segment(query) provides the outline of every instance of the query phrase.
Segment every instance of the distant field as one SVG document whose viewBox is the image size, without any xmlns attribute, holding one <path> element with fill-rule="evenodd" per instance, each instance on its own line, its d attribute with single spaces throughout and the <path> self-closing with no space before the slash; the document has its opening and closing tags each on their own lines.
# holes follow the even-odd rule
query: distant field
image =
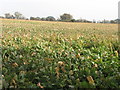
<svg viewBox="0 0 120 90">
<path fill-rule="evenodd" d="M 117 35 L 118 29 L 117 24 L 103 24 L 83 23 L 61 22 L 38 21 L 20 20 L 11 20 L 3 19 L 2 22 L 2 37 L 1 35 L 2 46 L 3 72 L 3 86 L 6 87 L 29 88 L 44 88 L 48 87 L 57 88 L 78 88 L 76 87 L 85 88 L 110 88 L 108 87 L 120 88 L 120 74 L 119 70 L 120 66 L 120 62 L 118 58 L 118 46 Z"/>
<path fill-rule="evenodd" d="M 15 37 L 20 37 L 25 38 L 27 34 L 27 36 L 28 38 L 32 36 L 32 37 L 39 38 L 42 36 L 45 36 L 45 38 L 50 37 L 51 37 L 52 34 L 61 35 L 66 38 L 73 38 L 77 39 L 79 37 L 83 36 L 87 37 L 85 38 L 90 37 L 94 35 L 99 38 L 104 39 L 109 38 L 110 40 L 112 39 L 116 39 L 117 37 L 118 28 L 117 24 L 102 24 L 80 23 L 63 22 L 51 22 L 47 21 L 49 22 L 43 21 L 32 21 L 18 20 L 20 21 L 16 20 L 3 20 L 3 34 L 6 39 L 8 36 L 7 37 L 4 35 L 9 35 L 10 38 Z"/>
</svg>

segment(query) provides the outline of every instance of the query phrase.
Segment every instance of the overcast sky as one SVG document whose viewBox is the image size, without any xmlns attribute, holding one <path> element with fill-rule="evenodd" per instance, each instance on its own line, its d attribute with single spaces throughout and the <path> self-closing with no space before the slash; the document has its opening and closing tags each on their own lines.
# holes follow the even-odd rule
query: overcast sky
<svg viewBox="0 0 120 90">
<path fill-rule="evenodd" d="M 120 1 L 120 0 L 0 0 L 0 15 L 4 15 L 6 13 L 10 13 L 12 14 L 16 11 L 18 11 L 24 15 L 24 16 L 28 17 L 33 16 L 37 17 L 37 16 L 41 17 L 54 16 L 55 18 L 59 18 L 60 15 L 64 13 L 68 13 L 72 15 L 76 19 L 82 18 L 90 20 L 96 19 L 94 20 L 99 20 L 108 19 L 106 20 L 116 19 L 118 16 L 118 1 Z"/>
</svg>

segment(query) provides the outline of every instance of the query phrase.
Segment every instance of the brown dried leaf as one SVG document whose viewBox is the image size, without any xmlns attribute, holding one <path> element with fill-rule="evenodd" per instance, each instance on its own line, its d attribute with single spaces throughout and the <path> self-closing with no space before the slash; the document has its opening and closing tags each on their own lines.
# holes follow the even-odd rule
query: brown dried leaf
<svg viewBox="0 0 120 90">
<path fill-rule="evenodd" d="M 93 80 L 92 76 L 88 76 L 87 79 L 88 80 L 90 84 L 94 84 L 94 80 Z"/>
</svg>

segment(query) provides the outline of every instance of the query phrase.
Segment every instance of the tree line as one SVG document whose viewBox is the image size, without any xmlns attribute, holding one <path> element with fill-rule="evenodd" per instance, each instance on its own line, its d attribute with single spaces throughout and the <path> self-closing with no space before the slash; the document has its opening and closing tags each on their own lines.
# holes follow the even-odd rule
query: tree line
<svg viewBox="0 0 120 90">
<path fill-rule="evenodd" d="M 3 16 L 0 16 L 0 18 L 13 19 L 28 19 L 24 17 L 23 14 L 22 14 L 18 12 L 13 13 L 15 14 L 5 13 L 3 18 Z"/>
<path fill-rule="evenodd" d="M 5 12 L 4 16 L 0 16 L 0 18 L 13 19 L 17 19 L 30 20 L 44 21 L 57 21 L 70 22 L 78 22 L 91 23 L 117 23 L 118 21 L 118 19 L 114 20 L 105 20 L 105 19 L 101 21 L 94 21 L 96 20 L 91 21 L 84 19 L 74 19 L 72 15 L 70 14 L 65 13 L 59 16 L 59 18 L 57 19 L 52 16 L 45 17 L 39 18 L 41 17 L 33 17 L 33 16 L 29 18 L 24 17 L 24 15 L 19 12 L 15 12 L 14 14 L 6 13 Z"/>
</svg>

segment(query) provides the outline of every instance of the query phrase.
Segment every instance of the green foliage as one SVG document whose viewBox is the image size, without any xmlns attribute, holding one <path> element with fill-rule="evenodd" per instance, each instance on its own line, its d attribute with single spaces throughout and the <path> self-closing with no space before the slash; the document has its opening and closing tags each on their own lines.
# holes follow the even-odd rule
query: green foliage
<svg viewBox="0 0 120 90">
<path fill-rule="evenodd" d="M 44 41 L 40 44 L 34 44 L 33 42 L 32 46 L 21 46 L 20 48 L 16 48 L 12 46 L 3 46 L 3 52 L 2 56 L 3 60 L 3 72 L 4 78 L 9 87 L 12 85 L 20 88 L 23 87 L 37 88 L 37 83 L 40 82 L 43 87 L 48 87 L 57 88 L 68 87 L 93 88 L 97 87 L 102 88 L 106 87 L 107 88 L 111 87 L 118 88 L 119 86 L 119 73 L 119 63 L 118 56 L 110 50 L 107 45 L 99 43 L 99 44 L 100 45 L 96 47 L 92 46 L 98 44 L 98 42 L 91 43 L 94 44 L 90 46 L 81 42 L 81 39 L 79 39 L 75 41 L 73 40 L 70 47 L 67 41 L 60 42 L 60 38 L 58 41 L 59 44 L 55 44 L 48 41 Z M 65 63 L 65 68 L 66 72 L 58 72 L 60 73 L 60 77 L 59 79 L 57 78 L 55 68 L 56 68 L 59 61 L 61 61 Z M 87 79 L 88 76 L 92 76 L 93 80 L 94 78 L 95 85 L 90 85 Z M 20 39 L 14 39 L 18 42 L 16 43 L 19 44 L 18 41 L 21 42 Z M 86 41 L 86 43 L 90 43 L 89 41 Z M 82 41 L 85 41 L 84 38 Z M 93 65 L 97 65 L 96 67 Z M 45 47 L 48 46 L 49 44 L 49 47 Z M 13 64 L 17 63 L 16 64 L 16 65 Z M 15 82 L 12 81 L 14 80 Z"/>
<path fill-rule="evenodd" d="M 53 16 L 49 16 L 45 18 L 47 19 L 45 20 L 50 21 L 55 21 L 55 18 Z"/>
<path fill-rule="evenodd" d="M 61 31 L 49 28 L 55 26 L 59 26 L 54 23 L 49 23 L 50 27 L 49 25 L 47 29 L 46 23 L 43 22 L 41 28 L 40 27 L 40 23 L 38 28 L 37 26 L 37 22 L 27 22 L 27 26 L 25 22 L 21 22 L 22 27 L 18 25 L 19 23 L 20 22 L 13 21 L 11 21 L 17 24 L 16 26 L 12 24 L 9 26 L 6 22 L 5 26 L 3 27 L 4 35 L 3 39 L 2 40 L 2 69 L 3 83 L 3 87 L 8 88 L 53 88 L 58 89 L 62 88 L 66 89 L 81 88 L 120 88 L 120 63 L 118 53 L 118 42 L 109 40 L 110 39 L 101 39 L 98 34 L 101 31 L 93 33 L 96 34 L 91 36 L 92 29 L 90 33 L 90 31 L 84 36 L 80 36 L 75 39 L 74 35 L 73 38 L 67 37 L 69 35 L 75 34 L 75 36 L 77 31 L 73 31 L 72 34 L 70 33 L 65 34 L 66 32 L 70 32 L 67 27 L 67 24 L 65 25 L 68 31 L 65 30 Z M 87 37 L 85 37 L 89 34 L 91 38 Z M 25 33 L 28 36 L 24 36 Z M 13 27 L 9 27 L 12 25 L 13 25 Z M 62 24 L 60 24 L 59 29 L 61 25 Z M 14 35 L 13 37 L 11 36 Z"/>
<path fill-rule="evenodd" d="M 61 18 L 60 19 L 63 21 L 71 21 L 73 17 L 72 16 L 72 15 L 65 13 L 59 17 Z"/>
</svg>

